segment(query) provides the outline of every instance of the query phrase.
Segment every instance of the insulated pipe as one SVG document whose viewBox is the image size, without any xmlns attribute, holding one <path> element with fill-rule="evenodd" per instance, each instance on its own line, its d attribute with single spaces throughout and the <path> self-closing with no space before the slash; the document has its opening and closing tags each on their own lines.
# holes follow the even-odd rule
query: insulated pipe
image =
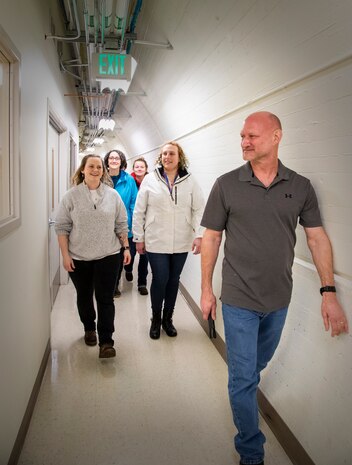
<svg viewBox="0 0 352 465">
<path fill-rule="evenodd" d="M 127 22 L 129 7 L 129 0 L 124 0 L 125 3 L 124 6 L 123 20 L 122 27 L 120 45 L 120 52 L 124 51 L 123 50 L 124 37 L 125 37 Z M 116 16 L 118 15 L 117 12 L 117 7 L 116 10 Z"/>
<path fill-rule="evenodd" d="M 105 0 L 101 0 L 101 38 L 101 47 L 104 47 L 104 43 L 105 25 L 105 8 L 106 4 Z"/>
<path fill-rule="evenodd" d="M 89 24 L 88 26 L 89 14 L 88 9 L 87 0 L 84 0 L 84 20 L 85 32 L 87 53 L 88 71 L 89 89 L 91 93 L 91 90 L 90 77 L 91 71 L 90 55 L 89 42 Z M 85 100 L 85 104 L 87 108 L 88 114 L 90 117 L 90 111 L 89 102 L 86 96 Z M 85 81 L 83 81 L 83 84 L 85 92 L 87 93 L 87 90 Z"/>
<path fill-rule="evenodd" d="M 138 0 L 134 10 L 130 26 L 129 32 L 132 33 L 134 32 L 136 25 L 137 19 L 141 9 L 142 4 L 142 0 Z M 126 54 L 129 54 L 130 52 L 131 46 L 131 42 L 129 39 L 126 49 Z"/>
</svg>

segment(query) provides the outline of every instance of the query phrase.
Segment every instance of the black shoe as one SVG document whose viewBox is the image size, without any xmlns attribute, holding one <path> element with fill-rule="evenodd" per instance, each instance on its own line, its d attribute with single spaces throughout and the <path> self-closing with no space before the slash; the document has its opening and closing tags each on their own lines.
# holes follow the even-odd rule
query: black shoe
<svg viewBox="0 0 352 465">
<path fill-rule="evenodd" d="M 162 325 L 163 330 L 164 330 L 169 337 L 176 337 L 177 335 L 177 331 L 172 322 L 172 320 L 163 320 Z"/>
<path fill-rule="evenodd" d="M 133 282 L 133 273 L 131 272 L 126 271 L 125 276 L 127 281 L 131 282 L 132 280 Z"/>
<path fill-rule="evenodd" d="M 117 288 L 116 288 L 114 293 L 114 297 L 118 298 L 119 297 L 121 296 L 121 291 Z"/>
<path fill-rule="evenodd" d="M 152 321 L 149 334 L 151 339 L 153 339 L 155 340 L 160 338 L 161 318 L 160 315 L 156 316 L 154 314 L 151 320 Z"/>
<path fill-rule="evenodd" d="M 176 337 L 177 335 L 177 331 L 173 324 L 172 315 L 173 317 L 173 310 L 167 310 L 163 309 L 162 327 L 163 329 L 169 337 Z"/>
<path fill-rule="evenodd" d="M 138 290 L 141 295 L 148 295 L 148 291 L 146 287 L 147 286 L 140 286 L 139 285 Z"/>
<path fill-rule="evenodd" d="M 95 346 L 97 343 L 97 338 L 96 331 L 94 330 L 92 331 L 85 331 L 84 340 L 86 345 L 91 346 Z"/>
</svg>

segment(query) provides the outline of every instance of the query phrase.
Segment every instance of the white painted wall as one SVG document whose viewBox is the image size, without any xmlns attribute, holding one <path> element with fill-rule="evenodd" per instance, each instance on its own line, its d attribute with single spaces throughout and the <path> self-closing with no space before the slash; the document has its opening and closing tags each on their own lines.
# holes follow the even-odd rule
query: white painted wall
<svg viewBox="0 0 352 465">
<path fill-rule="evenodd" d="M 254 110 L 266 109 L 277 114 L 282 120 L 284 131 L 280 157 L 287 166 L 310 178 L 317 192 L 324 222 L 334 247 L 338 293 L 352 325 L 351 311 L 352 279 L 352 218 L 351 209 L 352 133 L 351 128 L 352 104 L 352 4 L 350 0 L 300 0 L 293 2 L 286 0 L 237 0 L 202 1 L 198 0 L 145 0 L 137 25 L 138 39 L 162 42 L 169 40 L 174 47 L 173 51 L 135 45 L 132 51 L 139 65 L 130 90 L 145 91 L 146 97 L 125 97 L 124 104 L 132 116 L 125 124 L 120 134 L 131 157 L 143 154 L 152 159 L 156 156 L 155 148 L 167 139 L 178 139 L 191 160 L 190 169 L 200 182 L 207 196 L 217 176 L 242 164 L 239 134 L 243 119 Z M 352 447 L 349 424 L 352 413 L 351 390 L 352 380 L 351 335 L 332 339 L 324 330 L 320 312 L 319 280 L 307 248 L 303 231 L 299 226 L 294 269 L 294 293 L 282 343 L 274 359 L 264 374 L 261 385 L 263 391 L 302 444 L 315 463 L 322 465 L 351 463 Z M 181 279 L 194 299 L 199 302 L 200 290 L 199 257 L 189 257 Z M 221 274 L 220 257 L 214 278 L 216 293 L 220 293 Z M 223 334 L 220 314 L 217 329 Z M 133 138 L 138 133 L 138 142 Z"/>
<path fill-rule="evenodd" d="M 1 297 L 0 332 L 0 464 L 7 463 L 23 417 L 50 335 L 50 316 L 48 258 L 48 226 L 46 184 L 47 167 L 46 162 L 47 107 L 49 98 L 55 111 L 65 122 L 68 129 L 62 152 L 69 154 L 69 132 L 78 143 L 77 121 L 79 113 L 70 100 L 64 97 L 64 93 L 72 92 L 72 87 L 67 85 L 59 69 L 57 55 L 52 41 L 45 41 L 44 34 L 50 32 L 48 2 L 41 0 L 1 0 L 0 24 L 9 36 L 21 55 L 21 117 L 20 121 L 21 187 L 21 227 L 0 240 L 0 293 Z M 61 166 L 65 182 L 67 178 L 67 166 L 64 160 Z"/>
</svg>

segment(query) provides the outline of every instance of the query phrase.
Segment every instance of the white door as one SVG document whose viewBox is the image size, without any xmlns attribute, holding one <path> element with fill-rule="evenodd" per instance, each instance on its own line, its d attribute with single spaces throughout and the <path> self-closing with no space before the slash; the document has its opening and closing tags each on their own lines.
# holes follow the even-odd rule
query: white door
<svg viewBox="0 0 352 465">
<path fill-rule="evenodd" d="M 60 147 L 59 142 L 60 136 L 56 129 L 50 124 L 48 126 L 48 140 L 47 163 L 48 171 L 47 175 L 48 183 L 48 207 L 49 229 L 48 239 L 49 261 L 49 277 L 51 304 L 53 306 L 59 287 L 60 281 L 60 252 L 57 238 L 54 227 L 57 208 L 59 201 L 59 149 Z"/>
</svg>

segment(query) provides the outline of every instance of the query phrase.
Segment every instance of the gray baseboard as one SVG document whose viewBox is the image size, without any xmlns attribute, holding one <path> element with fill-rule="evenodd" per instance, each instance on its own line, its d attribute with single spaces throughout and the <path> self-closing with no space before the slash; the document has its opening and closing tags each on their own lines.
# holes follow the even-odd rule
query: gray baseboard
<svg viewBox="0 0 352 465">
<path fill-rule="evenodd" d="M 8 463 L 8 465 L 17 465 L 27 433 L 31 419 L 37 399 L 42 381 L 47 365 L 49 357 L 51 351 L 50 344 L 50 339 L 49 339 L 45 350 L 39 370 L 29 399 L 25 413 L 14 444 Z"/>
<path fill-rule="evenodd" d="M 258 389 L 258 401 L 260 413 L 265 420 L 277 439 L 294 465 L 314 465 L 314 463 L 300 443 L 280 416 L 261 391 L 262 390 Z M 203 320 L 201 311 L 199 307 L 188 292 L 184 285 L 180 282 L 180 291 L 184 297 L 196 318 L 206 333 L 208 333 L 208 325 L 207 321 Z M 226 363 L 226 346 L 224 341 L 217 333 L 217 337 L 210 339 Z"/>
</svg>

